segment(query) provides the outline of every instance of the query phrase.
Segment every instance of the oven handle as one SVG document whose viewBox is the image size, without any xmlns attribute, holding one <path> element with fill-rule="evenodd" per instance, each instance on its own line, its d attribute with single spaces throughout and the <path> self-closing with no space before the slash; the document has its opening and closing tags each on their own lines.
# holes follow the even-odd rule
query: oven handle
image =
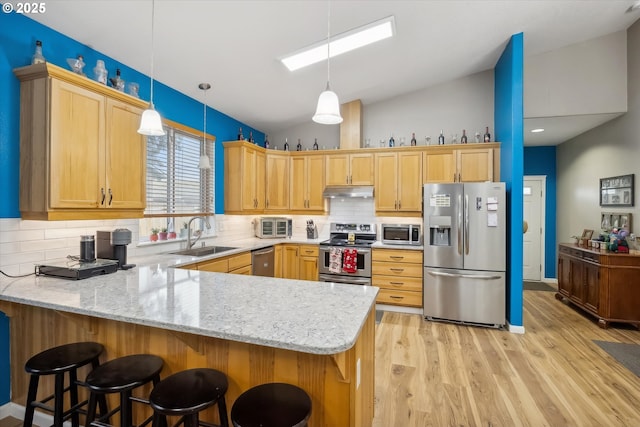
<svg viewBox="0 0 640 427">
<path fill-rule="evenodd" d="M 360 254 L 367 254 L 371 253 L 371 249 L 366 249 L 357 247 L 339 246 L 325 246 L 323 245 L 318 248 L 322 252 L 329 252 L 331 247 L 337 247 L 345 249 L 356 249 L 359 255 Z"/>
<path fill-rule="evenodd" d="M 502 278 L 502 276 L 496 275 L 484 275 L 462 274 L 456 274 L 452 273 L 440 272 L 428 271 L 428 274 L 434 276 L 458 278 L 476 279 L 483 280 L 497 280 Z"/>
<path fill-rule="evenodd" d="M 353 277 L 347 277 L 325 274 L 319 274 L 319 282 L 331 282 L 347 284 L 352 284 L 370 286 L 371 284 L 371 278 Z"/>
</svg>

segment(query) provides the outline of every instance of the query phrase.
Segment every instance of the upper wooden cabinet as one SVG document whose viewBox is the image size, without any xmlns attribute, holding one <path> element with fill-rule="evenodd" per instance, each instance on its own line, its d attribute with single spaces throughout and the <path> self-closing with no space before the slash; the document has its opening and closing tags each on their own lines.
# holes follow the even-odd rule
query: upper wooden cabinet
<svg viewBox="0 0 640 427">
<path fill-rule="evenodd" d="M 494 143 L 476 144 L 459 145 L 455 147 L 447 146 L 430 147 L 423 153 L 423 183 L 464 182 L 481 182 L 498 180 L 495 175 L 498 168 L 498 159 L 494 158 L 494 151 L 498 151 L 499 144 Z"/>
<path fill-rule="evenodd" d="M 285 211 L 290 208 L 289 187 L 289 165 L 290 159 L 288 154 L 278 154 L 268 150 L 266 157 L 266 189 L 265 187 L 266 198 L 265 207 L 267 211 Z"/>
<path fill-rule="evenodd" d="M 21 82 L 21 112 L 20 135 L 21 164 L 20 169 L 20 208 L 22 218 L 46 220 L 130 218 L 142 217 L 146 202 L 146 149 L 144 137 L 137 133 L 141 114 L 147 103 L 51 64 L 45 63 L 19 68 L 13 71 Z"/>
<path fill-rule="evenodd" d="M 240 141 L 224 142 L 225 153 L 224 157 L 225 177 L 225 213 L 253 213 L 265 211 L 265 193 L 266 157 L 264 148 Z"/>
<path fill-rule="evenodd" d="M 335 153 L 326 155 L 325 164 L 326 169 L 325 180 L 326 185 L 374 185 L 374 157 L 373 153 Z"/>
<path fill-rule="evenodd" d="M 375 153 L 375 190 L 374 195 L 376 212 L 383 213 L 390 213 L 407 212 L 420 213 L 422 209 L 422 153 L 418 151 L 410 151 L 406 152 Z"/>
<path fill-rule="evenodd" d="M 290 203 L 290 210 L 295 211 L 299 210 L 305 213 L 312 211 L 322 213 L 325 205 L 323 195 L 324 186 L 325 160 L 324 155 L 318 154 L 302 154 L 292 153 L 290 161 Z"/>
</svg>

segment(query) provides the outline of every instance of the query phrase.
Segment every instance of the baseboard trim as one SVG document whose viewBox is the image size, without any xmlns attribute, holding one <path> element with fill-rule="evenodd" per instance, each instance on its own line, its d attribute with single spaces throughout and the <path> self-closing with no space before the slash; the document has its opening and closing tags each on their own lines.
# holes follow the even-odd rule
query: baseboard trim
<svg viewBox="0 0 640 427">
<path fill-rule="evenodd" d="M 25 407 L 21 405 L 11 402 L 7 403 L 7 404 L 0 406 L 0 419 L 11 416 L 20 420 L 24 420 Z M 40 426 L 48 426 L 52 425 L 54 420 L 52 415 L 46 414 L 36 410 L 34 416 L 33 424 Z M 63 422 L 64 427 L 71 427 L 72 425 L 70 421 Z"/>
<path fill-rule="evenodd" d="M 511 324 L 507 322 L 507 330 L 512 333 L 519 334 L 523 334 L 525 333 L 525 329 L 524 326 L 512 325 Z"/>
</svg>

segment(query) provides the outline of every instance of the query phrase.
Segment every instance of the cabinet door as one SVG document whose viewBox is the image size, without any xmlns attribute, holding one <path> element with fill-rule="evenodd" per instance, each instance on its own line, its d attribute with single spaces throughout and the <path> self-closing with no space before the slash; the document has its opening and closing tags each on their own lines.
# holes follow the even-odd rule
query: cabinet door
<svg viewBox="0 0 640 427">
<path fill-rule="evenodd" d="M 372 153 L 368 153 L 364 154 L 350 154 L 350 172 L 349 185 L 374 185 L 374 158 Z"/>
<path fill-rule="evenodd" d="M 422 185 L 421 181 L 422 171 L 422 153 L 399 153 L 397 164 L 398 187 L 397 191 L 398 207 L 398 211 L 411 212 L 422 212 Z"/>
<path fill-rule="evenodd" d="M 289 210 L 289 155 L 270 154 L 266 155 L 266 204 L 265 206 L 267 210 Z M 258 181 L 256 185 L 261 185 Z"/>
<path fill-rule="evenodd" d="M 325 201 L 323 196 L 324 186 L 324 178 L 325 166 L 324 156 L 320 155 L 312 155 L 307 158 L 306 174 L 307 188 L 307 208 L 316 211 L 324 211 L 324 203 Z"/>
<path fill-rule="evenodd" d="M 318 256 L 301 256 L 299 264 L 300 264 L 299 271 L 299 279 L 303 280 L 318 281 Z"/>
<path fill-rule="evenodd" d="M 283 278 L 283 246 L 279 244 L 280 245 L 275 245 L 274 250 L 274 278 Z"/>
<path fill-rule="evenodd" d="M 584 273 L 584 278 L 585 292 L 584 299 L 585 307 L 595 313 L 598 313 L 599 305 L 599 266 L 585 262 L 583 271 Z"/>
<path fill-rule="evenodd" d="M 493 149 L 464 149 L 459 151 L 458 149 L 457 156 L 459 182 L 476 182 L 493 181 Z"/>
<path fill-rule="evenodd" d="M 396 211 L 398 203 L 398 193 L 397 195 L 398 181 L 397 154 L 393 153 L 379 153 L 375 155 L 375 205 L 376 211 Z"/>
<path fill-rule="evenodd" d="M 299 279 L 298 249 L 298 245 L 285 245 L 283 248 L 283 265 L 282 272 L 283 278 L 294 279 Z"/>
<path fill-rule="evenodd" d="M 119 101 L 107 99 L 107 129 L 106 136 L 107 140 L 105 154 L 106 184 L 106 199 L 103 207 L 125 209 L 144 209 L 146 205 L 146 145 L 143 136 L 137 133 L 142 112 L 139 108 L 131 106 Z"/>
<path fill-rule="evenodd" d="M 570 267 L 569 258 L 560 254 L 558 260 L 558 289 L 560 293 L 567 297 L 571 295 L 571 286 Z"/>
<path fill-rule="evenodd" d="M 291 178 L 289 187 L 290 197 L 290 208 L 293 210 L 301 210 L 306 208 L 307 194 L 307 184 L 306 180 L 307 174 L 306 170 L 307 166 L 306 158 L 301 156 L 291 157 L 290 164 Z"/>
<path fill-rule="evenodd" d="M 349 155 L 345 154 L 331 154 L 326 156 L 326 172 L 325 177 L 326 181 L 326 185 L 345 185 L 349 184 Z"/>
<path fill-rule="evenodd" d="M 436 152 L 425 152 L 423 159 L 423 183 L 442 183 L 455 182 L 456 178 L 456 156 L 454 150 L 439 150 Z"/>
<path fill-rule="evenodd" d="M 252 211 L 257 209 L 256 188 L 256 177 L 257 173 L 256 169 L 257 165 L 257 152 L 251 149 L 243 148 L 242 151 L 242 162 L 241 167 L 243 168 L 242 177 L 242 210 Z"/>
<path fill-rule="evenodd" d="M 265 183 L 266 177 L 266 155 L 262 152 L 256 152 L 255 161 L 254 192 L 256 200 L 256 210 L 261 211 L 265 209 L 266 193 Z"/>
<path fill-rule="evenodd" d="M 101 188 L 105 189 L 104 174 L 105 114 L 105 97 L 87 90 L 51 78 L 51 115 L 50 120 L 51 138 L 49 166 L 50 193 L 49 200 L 50 208 L 96 208 L 100 206 L 101 198 Z M 46 173 L 46 169 L 42 169 L 39 173 Z"/>
<path fill-rule="evenodd" d="M 582 304 L 584 299 L 583 282 L 584 284 L 582 261 L 574 259 L 569 259 L 570 267 L 570 281 L 571 285 L 570 290 L 570 298 L 578 303 Z"/>
</svg>

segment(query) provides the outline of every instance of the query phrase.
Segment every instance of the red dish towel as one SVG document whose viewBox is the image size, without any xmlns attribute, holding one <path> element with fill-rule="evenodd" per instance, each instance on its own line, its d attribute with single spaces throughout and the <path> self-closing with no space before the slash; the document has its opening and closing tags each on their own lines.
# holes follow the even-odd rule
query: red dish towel
<svg viewBox="0 0 640 427">
<path fill-rule="evenodd" d="M 343 252 L 343 257 L 342 268 L 343 272 L 350 273 L 355 273 L 357 270 L 357 256 L 358 254 L 357 249 L 344 249 Z"/>
</svg>

